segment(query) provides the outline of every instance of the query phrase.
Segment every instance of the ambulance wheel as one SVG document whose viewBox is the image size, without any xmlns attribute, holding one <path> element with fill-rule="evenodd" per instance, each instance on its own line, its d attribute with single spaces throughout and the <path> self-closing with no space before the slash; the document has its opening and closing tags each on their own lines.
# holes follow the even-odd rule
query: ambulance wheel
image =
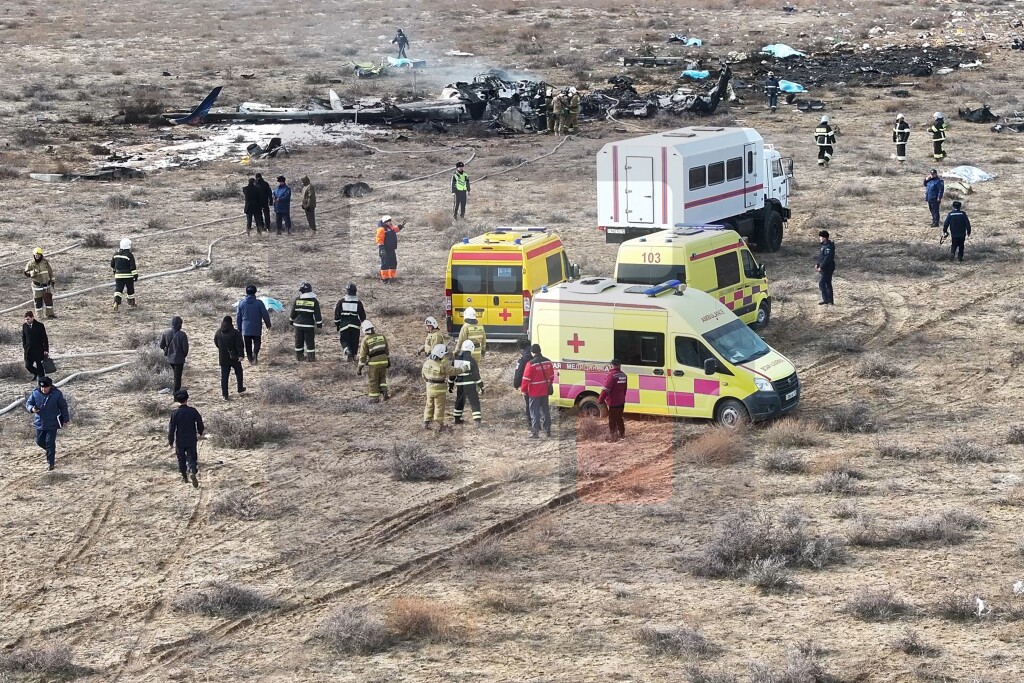
<svg viewBox="0 0 1024 683">
<path fill-rule="evenodd" d="M 783 239 L 783 225 L 781 217 L 776 211 L 769 211 L 764 221 L 758 245 L 759 251 L 768 252 L 777 252 L 781 247 Z"/>
<path fill-rule="evenodd" d="M 583 417 L 600 418 L 601 412 L 597 397 L 592 395 L 588 395 L 577 402 L 576 407 L 578 415 Z"/>
<path fill-rule="evenodd" d="M 715 418 L 718 424 L 723 427 L 729 429 L 735 429 L 746 425 L 749 421 L 749 413 L 741 401 L 734 399 L 725 399 L 716 406 L 715 414 Z"/>
<path fill-rule="evenodd" d="M 766 299 L 760 305 L 756 314 L 755 327 L 759 330 L 766 328 L 770 320 L 771 314 L 771 301 Z"/>
</svg>

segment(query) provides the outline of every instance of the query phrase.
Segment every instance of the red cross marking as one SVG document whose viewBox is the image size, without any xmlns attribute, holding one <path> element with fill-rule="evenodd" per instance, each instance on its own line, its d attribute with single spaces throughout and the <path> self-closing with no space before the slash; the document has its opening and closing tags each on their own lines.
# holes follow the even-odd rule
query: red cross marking
<svg viewBox="0 0 1024 683">
<path fill-rule="evenodd" d="M 574 332 L 573 339 L 567 341 L 567 344 L 573 347 L 575 353 L 579 353 L 579 347 L 585 346 L 585 341 L 579 339 L 577 333 Z"/>
<path fill-rule="evenodd" d="M 509 312 L 507 308 L 503 308 L 502 312 L 498 314 L 498 317 L 502 318 L 505 323 L 510 318 L 512 314 Z"/>
</svg>

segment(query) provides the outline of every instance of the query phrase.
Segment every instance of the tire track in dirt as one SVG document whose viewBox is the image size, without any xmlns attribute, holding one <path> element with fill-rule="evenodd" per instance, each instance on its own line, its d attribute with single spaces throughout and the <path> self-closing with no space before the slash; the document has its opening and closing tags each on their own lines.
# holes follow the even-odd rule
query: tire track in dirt
<svg viewBox="0 0 1024 683">
<path fill-rule="evenodd" d="M 54 563 L 54 569 L 60 572 L 66 571 L 95 546 L 99 539 L 101 532 L 106 526 L 113 512 L 119 506 L 119 501 L 112 497 L 94 508 L 87 523 L 77 534 L 71 545 Z"/>
</svg>

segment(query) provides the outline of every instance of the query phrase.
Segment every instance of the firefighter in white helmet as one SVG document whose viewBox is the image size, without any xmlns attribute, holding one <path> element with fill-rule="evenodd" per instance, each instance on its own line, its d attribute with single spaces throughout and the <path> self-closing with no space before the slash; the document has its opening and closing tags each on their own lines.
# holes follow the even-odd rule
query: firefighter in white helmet
<svg viewBox="0 0 1024 683">
<path fill-rule="evenodd" d="M 119 244 L 119 249 L 112 258 L 110 264 L 114 274 L 115 286 L 114 302 L 113 306 L 114 310 L 118 309 L 121 303 L 122 296 L 126 296 L 129 306 L 136 307 L 134 283 L 138 280 L 138 272 L 135 257 L 131 250 L 132 244 L 130 238 L 123 238 Z"/>
<path fill-rule="evenodd" d="M 463 311 L 464 322 L 459 335 L 455 348 L 458 353 L 463 347 L 464 342 L 468 339 L 473 341 L 475 346 L 473 353 L 474 358 L 478 361 L 482 360 L 486 353 L 486 332 L 484 326 L 480 324 L 477 319 L 477 314 L 474 308 L 468 307 Z"/>
<path fill-rule="evenodd" d="M 892 133 L 892 140 L 896 147 L 895 155 L 897 160 L 902 163 L 906 160 L 907 143 L 909 139 L 911 131 L 909 124 L 906 122 L 904 114 L 901 113 L 896 115 L 896 119 Z"/>
<path fill-rule="evenodd" d="M 446 409 L 446 400 L 447 396 L 446 383 L 458 373 L 447 360 L 447 347 L 443 344 L 437 344 L 431 348 L 429 355 L 422 368 L 421 374 L 426 384 L 426 402 L 424 410 L 424 429 L 429 429 L 432 422 L 436 422 L 439 432 L 445 429 L 444 421 Z"/>
<path fill-rule="evenodd" d="M 828 116 L 822 116 L 819 125 L 815 128 L 814 135 L 818 151 L 818 157 L 817 162 L 819 166 L 827 166 L 831 160 L 834 152 L 834 147 L 836 139 L 835 135 L 835 131 L 830 125 L 830 120 Z"/>
<path fill-rule="evenodd" d="M 437 320 L 433 317 L 427 317 L 424 322 L 427 335 L 423 347 L 417 351 L 417 355 L 429 356 L 434 348 L 437 344 L 446 345 L 447 341 L 445 333 L 439 327 Z"/>
<path fill-rule="evenodd" d="M 388 400 L 387 370 L 390 365 L 388 343 L 384 335 L 376 331 L 373 323 L 369 320 L 364 320 L 361 326 L 363 337 L 360 347 L 358 362 L 358 374 L 362 374 L 364 368 L 369 368 L 369 387 L 368 396 L 372 399 Z"/>
<path fill-rule="evenodd" d="M 944 145 L 947 139 L 946 130 L 947 132 L 947 125 L 941 112 L 935 112 L 933 116 L 933 123 L 929 130 L 932 139 L 933 147 L 933 156 L 934 160 L 941 160 L 946 158 L 946 153 L 944 149 Z"/>
<path fill-rule="evenodd" d="M 465 403 L 469 402 L 475 427 L 480 427 L 482 418 L 480 396 L 484 390 L 484 385 L 480 375 L 478 363 L 474 357 L 475 343 L 468 339 L 457 348 L 462 351 L 456 358 L 456 362 L 464 371 L 453 380 L 456 390 L 456 399 L 454 413 L 454 423 L 457 425 L 462 423 Z"/>
</svg>

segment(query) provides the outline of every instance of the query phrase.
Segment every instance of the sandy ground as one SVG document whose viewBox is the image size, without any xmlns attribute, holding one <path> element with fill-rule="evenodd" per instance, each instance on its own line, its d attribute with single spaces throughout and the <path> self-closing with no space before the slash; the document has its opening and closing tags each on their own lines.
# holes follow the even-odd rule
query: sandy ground
<svg viewBox="0 0 1024 683">
<path fill-rule="evenodd" d="M 919 8 L 859 3 L 784 14 L 775 7 L 664 12 L 659 6 L 393 5 L 315 1 L 298 4 L 212 2 L 201 23 L 179 3 L 20 2 L 0 9 L 0 42 L 10 55 L 0 100 L 0 165 L 22 171 L 77 170 L 103 158 L 90 144 L 153 145 L 165 130 L 105 123 L 124 97 L 144 93 L 181 109 L 224 82 L 226 104 L 247 99 L 291 104 L 324 91 L 346 58 L 379 59 L 398 24 L 438 67 L 414 85 L 423 90 L 489 65 L 538 73 L 557 83 L 596 84 L 620 71 L 610 50 L 663 39 L 669 29 L 707 37 L 709 50 L 735 50 L 781 40 L 804 48 L 820 37 L 933 44 L 993 32 L 981 71 L 914 80 L 907 100 L 873 88 L 817 91 L 842 131 L 832 168 L 816 169 L 811 135 L 816 119 L 785 107 L 769 116 L 755 96 L 715 120 L 753 127 L 797 162 L 793 217 L 781 252 L 763 256 L 777 298 L 766 340 L 797 363 L 805 391 L 798 431 L 859 400 L 882 425 L 878 433 L 820 433 L 797 447 L 759 427 L 730 440 L 735 456 L 702 459 L 692 447 L 712 429 L 704 423 L 629 419 L 626 445 L 612 447 L 564 414 L 551 441 L 528 443 L 511 383 L 512 351 L 487 356 L 484 429 L 424 436 L 418 361 L 392 375 L 393 402 L 367 406 L 365 381 L 340 364 L 336 338 L 322 334 L 318 364 L 296 364 L 285 319 L 277 314 L 259 367 L 246 368 L 247 395 L 221 402 L 212 334 L 242 290 L 212 277 L 228 265 L 256 273 L 262 293 L 290 302 L 300 281 L 311 280 L 328 317 L 349 280 L 358 284 L 369 314 L 405 358 L 422 342 L 422 317 L 441 314 L 445 256 L 452 240 L 496 225 L 545 224 L 557 229 L 587 273 L 609 273 L 615 253 L 595 227 L 594 155 L 605 141 L 680 124 L 670 117 L 635 123 L 590 122 L 549 157 L 558 140 L 535 136 L 495 137 L 474 126 L 443 135 L 372 130 L 361 145 L 298 145 L 287 158 L 246 166 L 223 161 L 119 184 L 42 184 L 21 176 L 4 179 L 0 256 L 0 309 L 21 303 L 29 290 L 19 269 L 36 244 L 54 250 L 98 231 L 111 246 L 77 248 L 52 258 L 64 293 L 106 282 L 114 243 L 132 234 L 142 275 L 179 268 L 213 250 L 213 267 L 138 283 L 139 310 L 112 312 L 106 289 L 57 301 L 60 318 L 47 324 L 55 354 L 124 349 L 180 313 L 193 343 L 184 381 L 204 417 L 286 422 L 292 435 L 252 450 L 228 450 L 214 428 L 201 450 L 202 488 L 180 484 L 164 438 L 168 396 L 121 386 L 131 369 L 70 383 L 76 422 L 59 440 L 59 469 L 49 475 L 22 413 L 0 417 L 0 495 L 5 511 L 0 560 L 3 656 L 68 644 L 81 680 L 458 681 L 678 681 L 694 663 L 750 681 L 1020 681 L 1021 602 L 1011 585 L 1024 577 L 1021 556 L 1022 446 L 1007 443 L 1010 429 L 1024 422 L 1017 386 L 1021 361 L 1020 139 L 955 120 L 956 106 L 982 99 L 1004 114 L 1015 107 L 1020 55 L 1004 46 L 1012 5 L 945 3 Z M 848 561 L 819 570 L 794 570 L 798 590 L 766 594 L 738 579 L 701 578 L 686 569 L 726 514 L 756 509 L 779 512 L 800 509 L 814 533 L 844 539 L 861 514 L 886 527 L 919 515 L 961 510 L 981 520 L 962 543 L 850 548 Z M 931 165 L 923 128 L 934 110 L 946 111 L 951 127 L 947 167 L 967 162 L 1000 175 L 964 198 L 975 228 L 964 265 L 946 262 L 922 200 L 921 180 Z M 245 238 L 239 200 L 193 201 L 196 190 L 241 183 L 254 168 L 268 177 L 311 175 L 320 192 L 320 231 L 312 237 L 295 209 L 295 237 Z M 447 639 L 406 639 L 375 654 L 339 654 L 311 638 L 338 609 L 361 605 L 388 618 L 406 598 L 423 599 L 453 626 Z M 175 609 L 176 600 L 211 581 L 232 581 L 275 599 L 274 608 L 237 617 L 204 616 Z M 387 467 L 393 445 L 418 441 L 453 467 L 452 479 L 433 483 L 396 482 Z M 637 636 L 643 626 L 694 628 L 721 647 L 716 654 L 654 655 Z M 403 221 L 398 286 L 378 285 L 372 230 L 381 212 Z M 892 590 L 915 609 L 896 620 L 867 623 L 843 609 L 864 588 Z M 837 236 L 836 308 L 818 308 L 813 262 L 821 226 Z M 757 678 L 750 663 L 779 663 L 810 642 L 831 678 Z M 448 171 L 455 159 L 469 159 L 474 186 L 466 224 L 449 226 Z M 951 590 L 983 597 L 991 611 L 979 618 L 953 622 L 936 609 Z M 907 164 L 889 161 L 891 118 L 904 110 L 914 130 Z M 841 463 L 863 476 L 849 495 L 819 492 L 818 480 Z M 337 84 L 346 93 L 405 92 L 413 80 L 403 74 L 381 81 Z M 889 645 L 909 627 L 937 650 L 929 657 L 906 654 Z M 290 406 L 266 402 L 272 380 L 302 386 L 306 400 Z M 766 459 L 781 451 L 802 459 L 806 474 L 766 472 Z M 26 376 L 9 373 L 0 383 L 3 405 L 27 391 Z M 88 357 L 62 361 L 58 377 L 115 362 Z M 338 191 L 358 178 L 375 186 L 373 195 L 348 202 Z M 992 462 L 951 463 L 946 456 L 967 443 Z M 672 82 L 668 71 L 634 72 L 648 85 Z M 4 363 L 21 360 L 16 336 L 0 347 Z M 478 53 L 475 63 L 442 56 L 452 48 Z M 228 500 L 245 500 L 252 514 L 232 513 Z M 895 445 L 917 458 L 882 457 Z M 130 198 L 135 208 L 113 209 L 115 196 Z M 5 327 L 16 329 L 21 312 L 5 314 Z M 868 37 L 875 23 L 897 34 Z M 919 13 L 933 28 L 908 28 Z M 862 376 L 879 365 L 891 376 Z M 483 543 L 494 564 L 478 562 Z"/>
</svg>

